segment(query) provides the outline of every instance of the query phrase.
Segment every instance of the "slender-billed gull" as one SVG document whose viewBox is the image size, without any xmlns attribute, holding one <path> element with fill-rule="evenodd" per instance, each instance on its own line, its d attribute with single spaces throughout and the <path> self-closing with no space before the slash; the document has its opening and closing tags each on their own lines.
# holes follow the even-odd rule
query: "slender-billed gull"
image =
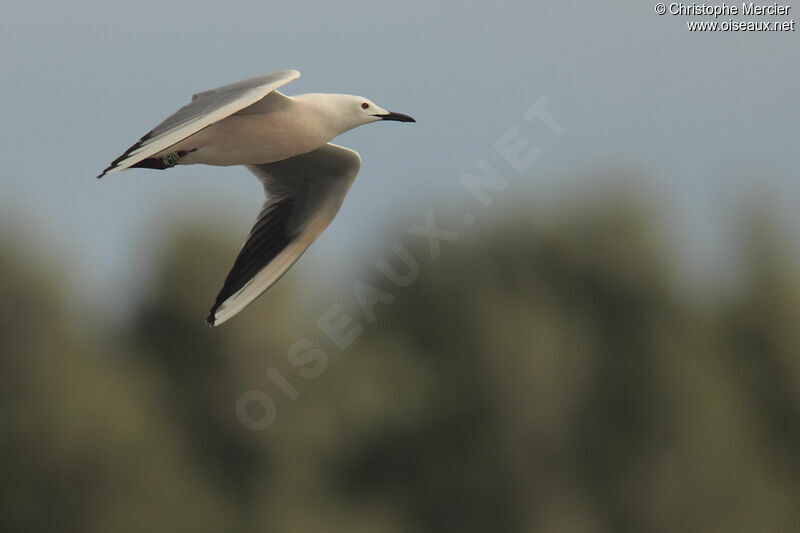
<svg viewBox="0 0 800 533">
<path fill-rule="evenodd" d="M 266 200 L 210 311 L 207 321 L 210 326 L 219 325 L 238 313 L 271 286 L 300 256 L 333 220 L 360 168 L 361 160 L 358 152 L 328 142 L 335 137 L 357 126 L 381 120 L 415 122 L 410 116 L 385 110 L 364 97 L 339 94 L 303 94 L 291 97 L 276 90 L 301 75 L 296 70 L 287 70 L 235 83 L 193 95 L 191 102 L 160 123 L 109 165 L 97 178 L 131 168 L 167 169 L 176 165 L 203 164 L 222 166 L 245 165 L 264 185 Z"/>
</svg>

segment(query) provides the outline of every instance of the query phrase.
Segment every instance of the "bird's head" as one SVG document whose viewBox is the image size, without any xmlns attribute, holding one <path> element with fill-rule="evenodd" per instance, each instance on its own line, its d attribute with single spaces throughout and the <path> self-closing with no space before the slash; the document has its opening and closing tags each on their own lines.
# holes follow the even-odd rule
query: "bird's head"
<svg viewBox="0 0 800 533">
<path fill-rule="evenodd" d="M 313 95 L 302 95 L 311 98 L 322 114 L 326 115 L 334 127 L 342 133 L 358 126 L 383 120 L 406 122 L 416 122 L 413 118 L 405 114 L 389 111 L 380 107 L 369 99 L 359 96 L 340 94 L 317 94 Z"/>
<path fill-rule="evenodd" d="M 348 112 L 352 113 L 359 121 L 359 125 L 382 120 L 406 122 L 415 122 L 415 119 L 408 115 L 400 113 L 385 110 L 368 99 L 359 96 L 343 95 L 348 97 L 345 101 L 348 108 Z"/>
</svg>

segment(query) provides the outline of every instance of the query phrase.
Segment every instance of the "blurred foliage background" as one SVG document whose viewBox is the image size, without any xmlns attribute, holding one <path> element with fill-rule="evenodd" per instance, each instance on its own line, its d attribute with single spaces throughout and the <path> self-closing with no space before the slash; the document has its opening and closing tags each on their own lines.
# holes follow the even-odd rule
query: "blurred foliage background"
<svg viewBox="0 0 800 533">
<path fill-rule="evenodd" d="M 375 269 L 365 268 L 361 280 L 396 297 L 393 303 L 375 303 L 375 323 L 367 323 L 350 294 L 322 295 L 301 307 L 292 296 L 309 286 L 294 270 L 242 315 L 212 331 L 201 321 L 238 247 L 239 235 L 209 234 L 204 223 L 181 228 L 161 247 L 149 288 L 138 296 L 134 318 L 120 326 L 84 312 L 63 284 L 59 266 L 6 230 L 0 241 L 1 346 L 0 531 L 214 531 L 349 532 L 502 531 L 607 532 L 670 531 L 792 531 L 800 520 L 800 279 L 766 213 L 747 218 L 740 233 L 741 284 L 723 295 L 711 287 L 686 290 L 647 201 L 611 188 L 600 198 L 551 206 L 534 214 L 522 209 L 490 223 L 478 223 L 455 242 L 442 242 L 441 256 L 432 262 L 426 243 L 397 228 L 397 238 L 420 263 L 419 279 L 399 289 Z M 314 324 L 322 310 L 339 300 L 365 332 L 343 353 Z M 276 403 L 276 421 L 265 431 L 249 431 L 236 416 L 236 401 L 248 390 L 261 390 Z M 312 380 L 287 359 L 287 349 L 299 338 L 309 338 L 327 357 Z M 272 367 L 298 392 L 292 400 L 266 374 Z"/>
</svg>

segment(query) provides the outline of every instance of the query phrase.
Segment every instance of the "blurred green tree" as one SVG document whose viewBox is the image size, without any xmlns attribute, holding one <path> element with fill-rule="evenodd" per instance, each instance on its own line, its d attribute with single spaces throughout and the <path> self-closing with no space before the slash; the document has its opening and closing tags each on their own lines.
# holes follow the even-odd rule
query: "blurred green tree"
<svg viewBox="0 0 800 533">
<path fill-rule="evenodd" d="M 461 237 L 432 262 L 426 248 L 408 246 L 421 268 L 419 280 L 398 289 L 376 271 L 363 271 L 361 279 L 396 296 L 394 303 L 375 306 L 377 316 L 352 347 L 342 354 L 313 325 L 326 301 L 302 309 L 293 297 L 303 284 L 294 270 L 247 311 L 222 327 L 210 331 L 201 320 L 237 248 L 225 237 L 188 227 L 166 240 L 151 286 L 126 331 L 85 336 L 74 325 L 53 269 L 8 238 L 0 239 L 0 296 L 3 302 L 0 363 L 2 486 L 0 529 L 7 531 L 191 530 L 196 531 L 573 531 L 792 531 L 800 520 L 800 332 L 800 279 L 780 237 L 763 218 L 755 217 L 741 243 L 745 281 L 736 295 L 719 295 L 710 290 L 686 291 L 646 205 L 610 189 L 609 196 L 532 215 L 522 212 Z M 269 391 L 278 406 L 276 422 L 264 432 L 248 431 L 234 415 L 237 398 L 250 389 Z M 311 381 L 286 360 L 289 345 L 308 335 L 328 354 L 328 368 Z M 275 367 L 299 392 L 293 401 L 276 392 L 265 371 Z"/>
</svg>

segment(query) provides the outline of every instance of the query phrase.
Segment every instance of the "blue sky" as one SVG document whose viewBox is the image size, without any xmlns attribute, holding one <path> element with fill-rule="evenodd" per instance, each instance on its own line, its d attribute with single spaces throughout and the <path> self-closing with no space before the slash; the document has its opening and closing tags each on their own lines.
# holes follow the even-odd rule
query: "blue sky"
<svg viewBox="0 0 800 533">
<path fill-rule="evenodd" d="M 543 94 L 566 131 L 555 139 L 536 131 L 543 153 L 513 197 L 529 199 L 532 208 L 565 190 L 578 195 L 596 194 L 595 176 L 621 168 L 636 176 L 638 187 L 664 202 L 663 215 L 679 248 L 687 273 L 711 278 L 725 262 L 730 211 L 765 193 L 788 231 L 800 236 L 800 218 L 792 215 L 797 198 L 798 138 L 800 79 L 798 34 L 688 33 L 684 17 L 656 16 L 651 3 L 630 1 L 553 3 L 511 2 L 409 2 L 380 5 L 374 2 L 140 2 L 81 1 L 61 3 L 16 2 L 4 6 L 0 26 L 0 62 L 5 86 L 0 111 L 1 221 L 4 227 L 25 233 L 60 263 L 75 286 L 100 308 L 110 308 L 140 283 L 157 242 L 181 218 L 208 220 L 244 237 L 261 203 L 261 186 L 242 168 L 186 167 L 165 172 L 131 171 L 98 182 L 93 177 L 131 143 L 199 91 L 260 74 L 290 68 L 301 70 L 302 77 L 285 88 L 285 93 L 340 92 L 364 95 L 385 108 L 412 114 L 418 124 L 376 124 L 354 130 L 336 141 L 360 151 L 365 163 L 337 221 L 297 267 L 310 275 L 309 265 L 337 256 L 332 276 L 372 260 L 393 237 L 385 228 L 421 219 L 427 207 L 470 201 L 457 181 L 482 156 L 500 165 L 491 144 Z"/>
</svg>

